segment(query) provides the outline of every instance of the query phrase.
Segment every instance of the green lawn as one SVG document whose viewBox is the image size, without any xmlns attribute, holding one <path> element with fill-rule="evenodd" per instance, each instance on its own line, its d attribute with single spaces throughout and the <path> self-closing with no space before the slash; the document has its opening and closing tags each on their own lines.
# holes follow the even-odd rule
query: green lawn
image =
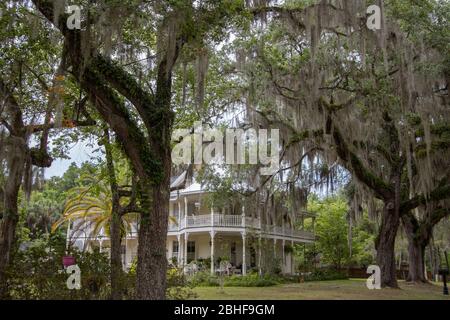
<svg viewBox="0 0 450 320">
<path fill-rule="evenodd" d="M 392 289 L 368 290 L 363 279 L 354 279 L 350 280 L 324 281 L 279 285 L 280 286 L 251 288 L 245 287 L 225 287 L 222 293 L 218 287 L 199 287 L 194 289 L 198 296 L 197 299 L 214 300 L 228 299 L 237 300 L 288 300 L 329 299 L 334 300 L 357 299 L 362 300 L 367 299 L 371 300 L 396 299 L 426 299 L 439 300 L 446 299 L 450 301 L 449 296 L 443 296 L 442 291 L 442 285 L 438 284 L 430 284 L 412 285 L 401 281 L 399 284 L 401 289 Z"/>
</svg>

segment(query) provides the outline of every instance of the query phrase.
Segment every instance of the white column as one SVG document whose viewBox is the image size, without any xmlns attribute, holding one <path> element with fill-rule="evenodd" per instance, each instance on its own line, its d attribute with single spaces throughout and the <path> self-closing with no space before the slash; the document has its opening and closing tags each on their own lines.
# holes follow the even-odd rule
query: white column
<svg viewBox="0 0 450 320">
<path fill-rule="evenodd" d="M 242 227 L 244 228 L 246 227 L 245 212 L 245 206 L 242 206 L 242 217 L 241 215 L 242 221 Z"/>
<path fill-rule="evenodd" d="M 215 226 L 214 225 L 214 206 L 212 203 L 211 208 L 211 227 Z"/>
<path fill-rule="evenodd" d="M 211 260 L 211 265 L 210 270 L 211 268 L 211 274 L 213 275 L 215 271 L 215 265 L 214 260 L 215 262 L 214 253 L 214 245 L 215 231 L 211 231 L 210 233 L 211 243 L 211 254 L 210 252 Z"/>
<path fill-rule="evenodd" d="M 294 246 L 294 241 L 291 241 L 291 246 L 292 250 L 290 252 L 291 268 L 291 274 L 295 273 L 294 272 L 294 256 L 293 252 Z"/>
<path fill-rule="evenodd" d="M 244 232 L 241 233 L 242 237 L 242 275 L 246 275 L 247 268 L 246 265 L 246 233 Z"/>
<path fill-rule="evenodd" d="M 189 233 L 185 232 L 184 237 L 184 254 L 183 265 L 186 265 L 187 263 L 187 249 L 188 239 Z"/>
<path fill-rule="evenodd" d="M 277 240 L 275 237 L 273 240 L 273 247 L 274 253 L 274 257 L 275 259 L 277 255 L 276 252 L 276 244 Z"/>
<path fill-rule="evenodd" d="M 188 226 L 187 223 L 187 218 L 188 206 L 187 199 L 188 198 L 184 197 L 185 208 L 184 209 L 184 216 L 185 228 L 186 230 Z"/>
<path fill-rule="evenodd" d="M 211 237 L 210 260 L 211 262 L 210 271 L 212 275 L 215 273 L 215 269 L 214 246 L 214 239 L 215 235 L 214 226 L 214 206 L 215 205 L 211 204 L 211 209 L 210 213 L 211 217 L 211 224 L 210 239 Z"/>
<path fill-rule="evenodd" d="M 180 242 L 181 259 L 181 265 L 183 268 L 184 264 L 185 258 L 184 246 L 185 240 L 185 236 L 181 237 L 180 235 L 181 244 Z"/>
<path fill-rule="evenodd" d="M 180 229 L 181 219 L 181 203 L 182 202 L 178 201 L 178 229 Z"/>
<path fill-rule="evenodd" d="M 285 263 L 286 265 L 285 260 L 285 241 L 283 238 L 282 243 L 282 269 L 284 273 L 285 267 Z"/>
<path fill-rule="evenodd" d="M 182 248 L 181 241 L 181 236 L 179 233 L 177 236 L 178 246 L 177 261 L 177 265 L 180 266 L 182 265 L 181 260 L 182 259 L 181 252 Z"/>
<path fill-rule="evenodd" d="M 261 265 L 262 255 L 261 257 L 262 253 L 261 246 L 262 245 L 261 240 L 261 235 L 259 235 L 258 242 L 258 270 L 260 277 L 262 274 L 262 270 Z"/>
<path fill-rule="evenodd" d="M 125 270 L 128 264 L 128 260 L 127 258 L 128 252 L 128 240 L 127 242 L 128 237 L 128 233 L 126 231 L 125 236 L 125 246 L 124 263 Z"/>
</svg>

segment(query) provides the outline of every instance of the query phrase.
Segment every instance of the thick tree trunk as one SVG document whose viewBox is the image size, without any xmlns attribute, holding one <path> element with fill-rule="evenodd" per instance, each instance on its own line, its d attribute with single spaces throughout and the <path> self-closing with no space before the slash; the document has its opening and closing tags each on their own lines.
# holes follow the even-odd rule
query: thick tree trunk
<svg viewBox="0 0 450 320">
<path fill-rule="evenodd" d="M 112 198 L 112 207 L 110 228 L 111 250 L 110 262 L 111 270 L 111 299 L 116 300 L 122 300 L 122 273 L 123 273 L 121 257 L 121 242 L 122 238 L 121 231 L 121 215 L 119 211 L 120 209 L 120 197 L 116 178 L 114 162 L 111 147 L 110 141 L 109 128 L 104 128 L 105 140 L 105 150 L 110 187 Z"/>
<path fill-rule="evenodd" d="M 414 282 L 421 282 L 426 283 L 427 281 L 425 277 L 425 266 L 424 262 L 425 252 L 425 246 L 421 243 L 417 241 L 410 241 L 409 239 L 408 246 L 408 252 L 409 270 L 408 274 L 407 281 Z"/>
<path fill-rule="evenodd" d="M 166 298 L 166 274 L 167 270 L 166 243 L 168 227 L 170 192 L 170 179 L 172 162 L 171 155 L 171 138 L 174 115 L 171 108 L 172 84 L 171 70 L 176 59 L 172 61 L 163 59 L 158 69 L 157 88 L 155 96 L 155 116 L 154 126 L 149 131 L 150 152 L 156 165 L 149 177 L 140 183 L 141 207 L 145 212 L 141 216 L 138 239 L 139 243 L 138 252 L 137 277 L 136 295 L 138 299 L 162 300 Z"/>
<path fill-rule="evenodd" d="M 114 300 L 122 300 L 122 281 L 123 271 L 121 255 L 121 219 L 118 213 L 116 208 L 115 212 L 112 213 L 110 230 L 111 246 L 111 297 Z"/>
<path fill-rule="evenodd" d="M 430 238 L 429 236 L 432 230 L 427 230 L 424 224 L 421 227 L 419 223 L 411 213 L 402 215 L 402 221 L 408 241 L 408 252 L 409 270 L 407 280 L 411 282 L 427 282 L 425 275 L 425 249 L 429 242 Z"/>
<path fill-rule="evenodd" d="M 15 232 L 18 219 L 17 209 L 17 205 L 13 205 L 13 201 L 5 199 L 5 210 L 1 213 L 4 215 L 2 220 L 0 222 L 0 299 L 7 297 L 7 269 L 9 264 L 14 241 L 15 237 Z M 11 202 L 7 205 L 6 202 Z M 9 217 L 5 217 L 6 214 Z"/>
<path fill-rule="evenodd" d="M 10 137 L 7 149 L 8 155 L 7 159 L 8 173 L 5 186 L 3 186 L 3 199 L 0 200 L 4 202 L 0 205 L 0 299 L 7 296 L 7 276 L 6 272 L 9 264 L 14 242 L 17 223 L 19 218 L 18 213 L 18 197 L 19 191 L 22 181 L 26 155 L 26 147 L 24 139 L 16 137 Z"/>
<path fill-rule="evenodd" d="M 122 68 L 94 52 L 89 62 L 85 57 L 80 32 L 67 29 L 66 24 L 59 19 L 58 27 L 66 38 L 65 45 L 70 57 L 70 63 L 73 69 L 73 73 L 95 107 L 105 121 L 116 134 L 139 179 L 138 199 L 142 210 L 139 229 L 139 238 L 136 295 L 138 299 L 164 299 L 166 290 L 166 244 L 170 190 L 171 148 L 171 133 L 174 116 L 171 106 L 172 88 L 172 70 L 178 58 L 180 51 L 186 40 L 185 34 L 181 30 L 179 35 L 173 36 L 171 31 L 163 25 L 161 42 L 161 59 L 159 63 L 155 94 L 147 92 Z M 55 21 L 52 2 L 32 0 L 49 21 Z M 135 107 L 140 116 L 140 125 L 133 118 L 119 96 L 127 98 Z M 144 134 L 139 125 L 144 126 L 146 131 Z"/>
<path fill-rule="evenodd" d="M 432 239 L 431 243 L 429 246 L 429 255 L 431 264 L 432 280 L 433 281 L 435 281 L 436 277 L 436 276 L 438 273 L 439 267 L 437 259 L 435 243 L 434 245 L 434 239 Z"/>
<path fill-rule="evenodd" d="M 148 212 L 147 216 L 142 214 L 139 229 L 139 242 L 138 253 L 137 276 L 137 284 L 136 289 L 137 295 L 137 299 L 146 300 L 160 300 L 165 299 L 166 291 L 166 272 L 167 268 L 166 247 L 166 242 L 168 223 L 169 190 L 167 182 L 167 186 L 154 187 L 146 192 L 148 198 L 146 199 L 144 208 Z"/>
<path fill-rule="evenodd" d="M 13 243 L 15 236 L 15 231 L 18 219 L 16 214 L 11 210 L 13 208 L 6 209 L 5 207 L 5 212 L 9 211 L 13 216 L 8 218 L 3 218 L 0 222 L 0 299 L 4 299 L 7 295 L 7 269 L 10 260 Z"/>
<path fill-rule="evenodd" d="M 383 212 L 382 222 L 376 243 L 377 257 L 377 263 L 381 270 L 381 284 L 384 288 L 385 286 L 396 288 L 398 287 L 396 276 L 395 253 L 394 251 L 395 247 L 395 241 L 397 232 L 399 225 L 399 216 L 397 211 L 396 213 L 394 202 L 386 202 Z"/>
</svg>

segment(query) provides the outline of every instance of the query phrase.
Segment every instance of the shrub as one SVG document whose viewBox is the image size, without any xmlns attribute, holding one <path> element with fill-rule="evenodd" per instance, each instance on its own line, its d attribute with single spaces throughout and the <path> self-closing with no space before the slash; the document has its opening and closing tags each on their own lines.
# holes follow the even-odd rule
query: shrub
<svg viewBox="0 0 450 320">
<path fill-rule="evenodd" d="M 204 287 L 208 287 L 219 286 L 219 280 L 217 276 L 209 274 L 211 273 L 207 271 L 201 271 L 203 272 L 198 272 L 191 276 L 188 281 L 193 286 Z"/>
<path fill-rule="evenodd" d="M 211 258 L 205 258 L 207 259 L 199 258 L 197 261 L 198 267 L 202 270 L 209 270 L 211 266 Z"/>
<path fill-rule="evenodd" d="M 260 276 L 256 273 L 252 273 L 244 276 L 238 276 L 234 275 L 226 278 L 224 286 L 229 287 L 262 287 L 273 286 L 281 283 L 280 278 L 276 276 L 268 275 Z"/>
<path fill-rule="evenodd" d="M 344 272 L 340 272 L 335 270 L 329 269 L 317 269 L 310 273 L 305 275 L 304 278 L 305 281 L 316 281 L 337 280 L 341 280 L 348 279 L 348 275 Z"/>
<path fill-rule="evenodd" d="M 69 275 L 63 271 L 62 258 L 65 254 L 65 238 L 58 235 L 49 235 L 31 242 L 14 252 L 10 266 L 7 271 L 7 288 L 11 299 L 28 299 L 37 300 L 58 299 L 62 300 L 67 299 L 88 299 L 92 300 L 99 299 L 107 299 L 110 294 L 109 278 L 110 274 L 109 260 L 106 254 L 102 254 L 97 251 L 90 253 L 84 253 L 76 251 L 72 252 L 77 264 L 81 270 L 81 290 L 68 290 L 66 283 Z"/>
<path fill-rule="evenodd" d="M 263 276 L 259 276 L 255 271 L 244 276 L 238 275 L 226 276 L 224 279 L 224 287 L 261 287 L 272 286 L 284 283 L 294 282 L 298 282 L 298 276 L 287 276 L 273 275 L 267 274 Z M 189 278 L 189 282 L 194 286 L 203 287 L 208 287 L 219 286 L 219 279 L 216 275 L 212 275 L 208 272 L 199 272 Z"/>
<path fill-rule="evenodd" d="M 188 282 L 181 268 L 172 267 L 167 270 L 167 290 L 166 295 L 168 299 L 173 300 L 185 300 L 196 297 L 196 295 L 192 289 L 193 286 Z"/>
<path fill-rule="evenodd" d="M 70 254 L 76 258 L 76 262 L 81 270 L 81 290 L 69 290 L 66 285 L 69 275 L 63 271 L 62 258 L 65 254 L 65 239 L 53 234 L 46 238 L 36 240 L 27 244 L 27 247 L 15 252 L 8 273 L 7 288 L 11 299 L 42 300 L 52 299 L 65 300 L 88 300 L 109 299 L 111 291 L 110 284 L 110 263 L 108 255 L 97 250 L 90 252 L 79 252 L 75 250 Z M 167 299 L 188 299 L 195 296 L 191 286 L 180 269 L 170 267 L 167 272 Z M 129 273 L 124 273 L 121 279 L 124 299 L 135 299 L 136 269 L 136 261 L 134 261 Z"/>
<path fill-rule="evenodd" d="M 193 285 L 187 281 L 186 277 L 183 273 L 181 268 L 171 266 L 167 270 L 167 279 L 166 277 L 167 284 L 166 297 L 170 300 L 185 300 L 196 297 L 196 295 L 192 289 Z M 127 277 L 126 294 L 125 298 L 130 299 L 135 299 L 136 271 L 137 260 L 133 260 L 132 264 L 128 273 L 127 272 Z"/>
</svg>

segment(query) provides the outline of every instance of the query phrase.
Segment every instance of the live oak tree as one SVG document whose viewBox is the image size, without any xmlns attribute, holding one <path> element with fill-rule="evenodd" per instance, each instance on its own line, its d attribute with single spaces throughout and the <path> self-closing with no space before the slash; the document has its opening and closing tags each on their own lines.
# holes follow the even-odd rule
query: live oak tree
<svg viewBox="0 0 450 320">
<path fill-rule="evenodd" d="M 413 12 L 419 12 L 430 33 L 410 32 L 413 19 L 408 15 L 402 17 L 397 3 L 386 2 L 382 9 L 382 29 L 374 32 L 366 27 L 365 1 L 317 1 L 314 5 L 302 0 L 296 4 L 288 4 L 284 6 L 267 4 L 253 9 L 255 16 L 265 18 L 265 24 L 262 30 L 250 36 L 246 46 L 241 46 L 243 70 L 248 76 L 248 108 L 257 118 L 257 122 L 281 126 L 285 145 L 291 146 L 293 160 L 302 150 L 317 149 L 316 155 L 323 158 L 331 166 L 336 162 L 348 169 L 356 179 L 358 191 L 372 215 L 379 218 L 381 222 L 376 241 L 377 262 L 382 272 L 382 285 L 397 287 L 394 249 L 395 239 L 402 217 L 422 205 L 446 206 L 443 200 L 449 197 L 450 185 L 448 147 L 448 70 L 448 36 L 444 25 L 448 18 L 448 4 L 432 1 L 414 7 Z M 374 210 L 379 204 L 382 210 Z"/>
<path fill-rule="evenodd" d="M 22 182 L 22 172 L 27 163 L 48 166 L 51 160 L 46 151 L 49 131 L 56 127 L 81 125 L 78 118 L 64 121 L 67 111 L 58 94 L 41 97 L 39 110 L 31 103 L 38 90 L 13 85 L 32 78 L 35 86 L 60 87 L 62 80 L 86 98 L 66 97 L 68 101 L 90 102 L 114 134 L 136 175 L 136 202 L 142 211 L 140 219 L 137 278 L 137 298 L 142 299 L 161 299 L 165 297 L 167 265 L 165 247 L 167 227 L 171 162 L 171 135 L 176 111 L 183 114 L 183 124 L 206 117 L 210 121 L 209 105 L 215 103 L 224 109 L 230 101 L 245 103 L 249 120 L 257 126 L 280 127 L 282 135 L 285 161 L 299 168 L 291 171 L 301 172 L 305 153 L 311 170 L 317 157 L 324 163 L 319 173 L 325 177 L 338 164 L 348 169 L 356 179 L 359 197 L 373 217 L 382 220 L 377 241 L 377 262 L 381 266 L 383 285 L 396 286 L 394 252 L 395 237 L 401 220 L 410 232 L 413 244 L 424 228 L 429 231 L 448 206 L 444 200 L 449 195 L 448 74 L 448 4 L 437 0 L 411 6 L 409 1 L 384 1 L 382 30 L 373 31 L 366 28 L 366 1 L 287 1 L 285 6 L 266 0 L 242 1 L 235 0 L 219 1 L 74 1 L 82 6 L 81 29 L 68 29 L 64 1 L 53 0 L 18 1 L 22 16 L 21 25 L 29 31 L 39 30 L 40 42 L 22 36 L 23 29 L 6 28 L 13 34 L 10 46 L 25 45 L 24 50 L 13 50 L 3 61 L 16 60 L 12 81 L 3 79 L 1 91 L 3 97 L 0 153 L 5 174 L 2 182 L 4 202 L 0 249 L 0 283 L 14 237 L 18 191 Z M 230 90 L 228 99 L 218 83 L 227 71 L 217 67 L 212 86 L 206 75 L 210 64 L 221 64 L 227 60 L 236 60 L 234 66 L 227 61 L 227 67 L 235 68 L 239 90 Z M 234 52 L 216 59 L 214 46 L 232 29 L 236 39 Z M 115 182 L 113 162 L 109 161 L 111 189 L 116 207 L 121 195 Z M 32 128 L 24 122 L 23 109 L 39 115 L 40 122 Z M 256 20 L 250 29 L 238 30 L 232 25 L 242 17 Z M 40 134 L 40 148 L 31 150 L 26 143 L 31 133 Z M 37 63 L 50 58 L 51 71 Z M 418 32 L 413 28 L 419 21 L 426 32 Z M 56 38 L 55 45 L 45 40 L 47 35 Z M 117 266 L 117 251 L 113 251 L 113 262 Z M 78 108 L 85 118 L 86 108 Z M 46 76 L 47 84 L 42 79 L 42 68 Z M 28 100 L 23 100 L 23 94 L 28 92 Z"/>
<path fill-rule="evenodd" d="M 81 121 L 67 117 L 63 112 L 66 105 L 64 98 L 72 95 L 69 89 L 63 94 L 61 84 L 63 80 L 62 75 L 55 71 L 58 64 L 63 65 L 63 60 L 49 40 L 51 33 L 47 33 L 30 23 L 32 19 L 26 8 L 17 3 L 5 3 L 2 9 L 1 24 L 2 22 L 0 67 L 2 72 L 0 79 L 0 174 L 1 178 L 0 191 L 0 295 L 5 297 L 7 284 L 5 271 L 9 263 L 13 247 L 18 219 L 19 190 L 22 186 L 28 199 L 31 190 L 33 175 L 33 167 L 45 168 L 50 166 L 53 160 L 48 145 L 50 131 L 57 129 L 71 128 L 83 125 L 91 125 L 95 123 L 89 119 Z M 32 143 L 36 137 L 36 143 Z"/>
<path fill-rule="evenodd" d="M 450 15 L 450 5 L 442 1 L 433 1 L 412 5 L 408 2 L 400 1 L 392 4 L 391 9 L 394 16 L 399 17 L 402 28 L 414 42 L 423 43 L 433 51 L 438 52 L 442 57 L 437 61 L 432 61 L 424 68 L 432 68 L 439 71 L 445 80 L 440 87 L 437 81 L 433 90 L 436 95 L 448 109 L 448 89 L 450 69 L 450 56 L 448 55 L 450 34 L 448 27 L 448 19 Z M 408 249 L 409 269 L 408 280 L 415 282 L 425 282 L 425 249 L 433 236 L 433 229 L 443 219 L 450 214 L 448 201 L 423 201 L 420 207 L 410 211 L 405 210 L 402 221 L 408 241 Z M 414 135 L 422 143 L 416 153 L 418 157 L 422 157 L 426 154 L 443 152 L 448 158 L 448 143 L 450 135 L 447 113 L 439 114 L 439 120 L 431 119 L 429 128 L 427 123 L 419 121 L 417 115 L 409 114 L 410 122 L 416 125 Z M 411 160 L 409 179 L 411 190 L 419 181 L 411 177 L 416 175 L 418 170 L 423 170 L 429 175 L 438 177 L 444 175 L 448 175 L 445 168 L 440 168 L 439 172 L 430 172 L 424 168 L 416 169 L 416 163 Z M 440 183 L 445 184 L 445 177 Z M 442 198 L 449 198 L 445 194 Z"/>
<path fill-rule="evenodd" d="M 168 219 L 169 187 L 171 167 L 171 137 L 174 114 L 172 108 L 172 80 L 175 68 L 184 48 L 190 45 L 198 46 L 218 38 L 233 19 L 233 15 L 243 10 L 240 1 L 156 1 L 149 3 L 142 1 L 132 1 L 125 5 L 107 1 L 103 3 L 88 5 L 89 9 L 82 22 L 82 30 L 69 30 L 66 23 L 68 16 L 55 1 L 34 0 L 35 7 L 52 23 L 59 29 L 64 38 L 64 49 L 67 54 L 70 73 L 87 94 L 89 99 L 103 119 L 114 132 L 137 175 L 139 184 L 137 198 L 143 212 L 140 217 L 137 275 L 137 299 L 161 299 L 165 297 L 167 265 L 165 247 Z M 102 19 L 99 12 L 103 10 L 117 21 L 113 24 L 140 22 L 139 32 L 148 38 L 139 43 L 148 52 L 147 59 L 152 59 L 152 67 L 146 74 L 149 84 L 142 83 L 117 62 L 108 55 L 108 45 L 101 47 L 93 40 L 98 37 L 110 40 L 113 33 L 112 26 L 97 25 L 98 29 L 94 30 L 94 24 Z M 139 20 L 134 16 L 133 12 L 139 12 Z"/>
<path fill-rule="evenodd" d="M 425 250 L 430 244 L 433 234 L 434 227 L 446 217 L 450 216 L 450 209 L 446 206 L 430 204 L 424 208 L 416 209 L 420 212 L 418 215 L 412 212 L 405 213 L 402 217 L 402 221 L 408 241 L 408 251 L 409 267 L 407 280 L 415 282 L 426 282 L 425 269 Z"/>
</svg>

